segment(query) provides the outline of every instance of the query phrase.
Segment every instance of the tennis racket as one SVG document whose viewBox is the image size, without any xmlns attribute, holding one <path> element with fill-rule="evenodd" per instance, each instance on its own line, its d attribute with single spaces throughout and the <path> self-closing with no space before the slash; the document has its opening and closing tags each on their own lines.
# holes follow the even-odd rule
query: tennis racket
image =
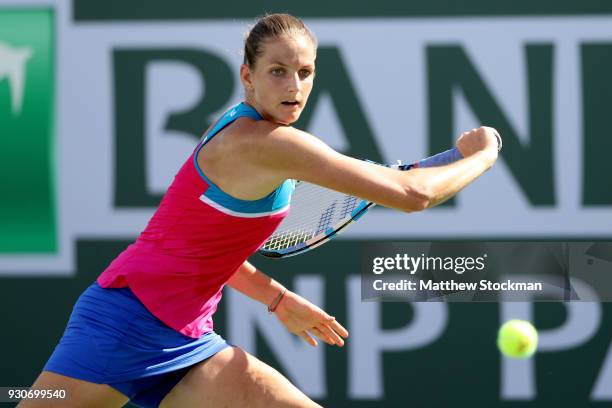
<svg viewBox="0 0 612 408">
<path fill-rule="evenodd" d="M 325 243 L 332 239 L 365 214 L 375 203 L 309 183 L 300 181 L 296 181 L 295 189 L 292 196 L 290 212 L 274 233 L 258 251 L 266 257 L 279 258 L 292 256 L 304 253 Z M 433 167 L 447 164 L 463 158 L 457 148 L 453 148 L 415 163 L 404 165 L 400 163 L 387 166 L 405 171 L 418 167 Z"/>
</svg>

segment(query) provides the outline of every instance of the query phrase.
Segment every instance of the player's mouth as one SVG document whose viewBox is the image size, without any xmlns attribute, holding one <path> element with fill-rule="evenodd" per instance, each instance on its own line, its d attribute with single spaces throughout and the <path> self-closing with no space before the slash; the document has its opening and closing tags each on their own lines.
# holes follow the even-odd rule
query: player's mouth
<svg viewBox="0 0 612 408">
<path fill-rule="evenodd" d="M 297 101 L 285 101 L 281 102 L 282 105 L 292 107 L 296 107 L 300 106 L 300 103 Z"/>
</svg>

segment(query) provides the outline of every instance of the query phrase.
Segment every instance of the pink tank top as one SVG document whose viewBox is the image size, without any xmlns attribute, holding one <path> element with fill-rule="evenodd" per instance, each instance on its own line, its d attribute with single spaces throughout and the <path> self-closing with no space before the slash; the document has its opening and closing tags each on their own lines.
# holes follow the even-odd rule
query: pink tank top
<svg viewBox="0 0 612 408">
<path fill-rule="evenodd" d="M 198 151 L 222 129 L 240 117 L 249 117 L 260 121 L 261 117 L 251 106 L 241 103 L 226 112 L 179 170 L 157 210 L 137 240 L 118 256 L 98 278 L 98 283 L 105 288 L 129 287 L 150 312 L 170 327 L 190 337 L 196 338 L 213 329 L 213 315 L 221 298 L 221 291 L 228 280 L 242 263 L 262 245 L 277 227 L 288 212 L 290 197 L 294 187 L 293 181 L 288 180 L 268 196 L 258 200 L 240 200 L 225 193 L 209 180 L 199 167 L 196 160 Z"/>
</svg>

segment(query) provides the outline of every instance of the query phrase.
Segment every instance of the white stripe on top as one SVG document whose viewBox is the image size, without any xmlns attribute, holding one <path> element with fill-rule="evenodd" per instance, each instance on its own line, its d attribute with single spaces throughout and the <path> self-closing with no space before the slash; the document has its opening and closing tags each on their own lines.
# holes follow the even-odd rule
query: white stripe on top
<svg viewBox="0 0 612 408">
<path fill-rule="evenodd" d="M 246 213 L 234 211 L 227 208 L 211 200 L 203 194 L 200 196 L 200 200 L 221 212 L 230 215 L 238 217 L 247 218 L 254 218 L 282 213 L 288 210 L 290 206 L 289 204 L 279 209 L 269 211 L 265 212 L 251 213 Z"/>
</svg>

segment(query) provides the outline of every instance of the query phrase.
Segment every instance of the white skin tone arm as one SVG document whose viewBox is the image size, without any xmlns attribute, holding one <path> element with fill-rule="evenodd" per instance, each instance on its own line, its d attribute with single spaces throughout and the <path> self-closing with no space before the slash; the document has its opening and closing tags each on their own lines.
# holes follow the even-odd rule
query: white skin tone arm
<svg viewBox="0 0 612 408">
<path fill-rule="evenodd" d="M 283 288 L 281 284 L 256 269 L 253 265 L 247 261 L 240 266 L 236 272 L 228 282 L 231 287 L 247 295 L 253 299 L 267 305 L 271 304 L 272 302 Z"/>
<path fill-rule="evenodd" d="M 437 204 L 451 197 L 489 168 L 497 159 L 497 141 L 491 128 L 479 128 L 465 133 L 457 140 L 457 146 L 465 158 L 454 163 L 436 168 L 420 168 L 404 172 L 357 160 L 337 153 L 313 136 L 290 127 L 274 125 L 269 122 L 259 121 L 246 124 L 256 134 L 242 142 L 240 159 L 261 172 L 263 176 L 255 179 L 269 182 L 273 187 L 288 178 L 300 179 L 370 200 L 386 206 L 406 211 L 420 210 Z M 344 345 L 342 338 L 348 337 L 348 331 L 331 316 L 298 295 L 287 291 L 276 312 L 277 316 L 290 332 L 300 336 L 311 345 L 316 345 L 316 341 L 309 333 L 313 334 L 329 344 Z M 246 261 L 228 282 L 231 287 L 254 299 L 269 305 L 282 289 L 282 285 L 259 271 Z"/>
<path fill-rule="evenodd" d="M 493 129 L 482 127 L 463 134 L 457 141 L 457 146 L 465 158 L 449 165 L 431 168 L 417 168 L 406 172 L 396 170 L 348 157 L 336 152 L 314 136 L 291 127 L 278 125 L 266 121 L 252 122 L 251 127 L 254 134 L 244 142 L 249 147 L 243 150 L 242 160 L 250 163 L 256 170 L 268 176 L 263 179 L 270 183 L 270 191 L 285 180 L 290 178 L 306 181 L 403 211 L 418 211 L 434 206 L 453 196 L 492 166 L 497 158 L 497 142 Z"/>
<path fill-rule="evenodd" d="M 297 294 L 287 290 L 276 309 L 275 314 L 288 331 L 301 337 L 312 346 L 316 346 L 317 342 L 309 333 L 313 334 L 330 345 L 344 346 L 344 340 L 348 335 L 348 331 L 330 315 Z M 270 305 L 283 289 L 282 285 L 255 268 L 252 264 L 246 261 L 238 269 L 228 282 L 229 286 L 245 295 L 266 305 Z"/>
</svg>

